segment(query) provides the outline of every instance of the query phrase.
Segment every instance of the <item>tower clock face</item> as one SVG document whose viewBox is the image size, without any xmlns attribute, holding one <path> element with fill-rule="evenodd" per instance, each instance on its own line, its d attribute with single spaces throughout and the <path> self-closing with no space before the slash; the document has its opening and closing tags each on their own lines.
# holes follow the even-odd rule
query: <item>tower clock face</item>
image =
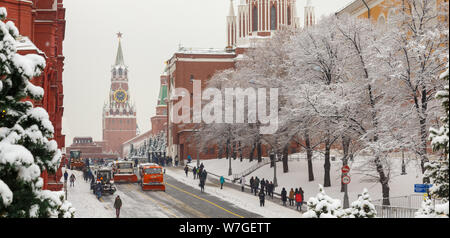
<svg viewBox="0 0 450 238">
<path fill-rule="evenodd" d="M 126 101 L 127 99 L 127 93 L 123 90 L 118 90 L 114 92 L 114 100 L 119 103 L 122 103 Z"/>
</svg>

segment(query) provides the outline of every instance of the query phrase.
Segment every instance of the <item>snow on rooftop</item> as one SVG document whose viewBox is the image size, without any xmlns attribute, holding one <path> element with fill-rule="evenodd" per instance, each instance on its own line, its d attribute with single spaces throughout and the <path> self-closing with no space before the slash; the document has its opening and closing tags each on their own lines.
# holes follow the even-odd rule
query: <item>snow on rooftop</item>
<svg viewBox="0 0 450 238">
<path fill-rule="evenodd" d="M 233 55 L 236 53 L 232 52 L 228 52 L 224 49 L 210 48 L 192 48 L 180 47 L 176 52 L 176 54 L 220 54 Z"/>
<path fill-rule="evenodd" d="M 36 51 L 40 54 L 46 55 L 45 54 L 45 53 L 35 46 L 35 45 L 28 37 L 24 36 L 20 36 L 17 40 L 16 38 L 16 47 L 17 51 L 28 51 L 26 50 L 32 51 Z"/>
</svg>

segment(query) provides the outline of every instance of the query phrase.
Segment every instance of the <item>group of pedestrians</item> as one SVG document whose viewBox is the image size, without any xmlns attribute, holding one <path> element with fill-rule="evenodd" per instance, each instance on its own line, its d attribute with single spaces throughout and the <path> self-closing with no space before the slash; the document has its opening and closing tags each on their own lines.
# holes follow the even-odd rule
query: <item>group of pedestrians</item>
<svg viewBox="0 0 450 238">
<path fill-rule="evenodd" d="M 289 206 L 293 206 L 296 205 L 296 209 L 301 211 L 301 208 L 303 204 L 304 198 L 304 192 L 302 188 L 301 187 L 299 188 L 294 190 L 292 187 L 290 191 L 288 196 L 285 188 L 283 188 L 281 193 L 281 197 L 283 204 L 283 206 L 287 206 L 286 203 L 288 199 L 289 201 Z"/>
<path fill-rule="evenodd" d="M 83 171 L 83 177 L 85 182 L 89 182 L 93 180 L 94 180 L 94 176 L 91 170 L 86 168 L 84 168 Z"/>
<path fill-rule="evenodd" d="M 273 197 L 274 185 L 272 181 L 266 180 L 264 178 L 260 180 L 257 176 L 255 178 L 251 176 L 250 183 L 251 193 L 255 195 L 255 196 L 258 195 L 260 202 L 260 206 L 263 207 L 265 206 L 265 197 L 268 196 L 272 198 L 273 200 Z M 245 177 L 241 177 L 241 187 L 242 191 L 244 191 L 245 185 Z"/>
<path fill-rule="evenodd" d="M 200 181 L 199 180 L 199 185 L 200 187 L 202 192 L 204 192 L 207 175 L 207 173 L 203 163 L 202 162 L 198 168 L 195 165 L 192 169 L 193 177 L 194 181 L 197 177 Z M 186 165 L 184 169 L 186 176 L 187 177 L 188 177 L 189 169 L 188 165 Z"/>
<path fill-rule="evenodd" d="M 70 179 L 67 172 L 68 171 L 65 171 L 64 176 L 64 183 L 67 183 L 68 177 L 70 182 L 70 187 L 74 187 L 74 185 L 76 178 L 74 174 L 71 174 Z"/>
</svg>

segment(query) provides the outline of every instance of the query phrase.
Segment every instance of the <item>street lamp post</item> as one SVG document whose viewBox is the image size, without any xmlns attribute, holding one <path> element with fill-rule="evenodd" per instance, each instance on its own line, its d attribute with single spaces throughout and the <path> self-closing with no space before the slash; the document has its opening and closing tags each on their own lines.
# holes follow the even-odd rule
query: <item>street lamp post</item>
<svg viewBox="0 0 450 238">
<path fill-rule="evenodd" d="M 276 168 L 277 156 L 279 155 L 274 155 L 272 151 L 271 154 L 271 156 L 274 163 L 273 162 L 274 166 L 273 165 L 274 169 L 274 177 L 273 181 L 274 187 L 277 187 L 278 186 L 276 174 L 277 166 Z"/>
</svg>

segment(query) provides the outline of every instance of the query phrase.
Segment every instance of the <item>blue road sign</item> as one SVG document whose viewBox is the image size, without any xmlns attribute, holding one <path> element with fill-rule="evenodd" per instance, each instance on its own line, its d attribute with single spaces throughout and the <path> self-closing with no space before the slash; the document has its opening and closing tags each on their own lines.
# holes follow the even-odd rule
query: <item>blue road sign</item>
<svg viewBox="0 0 450 238">
<path fill-rule="evenodd" d="M 432 184 L 415 184 L 414 187 L 414 192 L 417 193 L 427 193 L 427 190 L 432 187 Z"/>
</svg>

